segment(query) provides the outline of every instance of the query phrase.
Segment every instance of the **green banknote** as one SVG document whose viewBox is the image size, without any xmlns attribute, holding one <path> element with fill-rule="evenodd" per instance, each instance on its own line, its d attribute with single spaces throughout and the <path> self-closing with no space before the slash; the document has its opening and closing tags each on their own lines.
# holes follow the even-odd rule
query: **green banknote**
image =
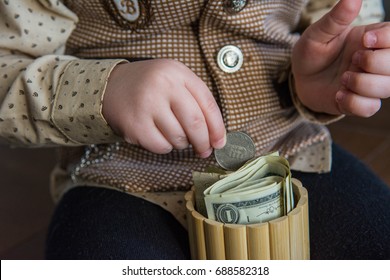
<svg viewBox="0 0 390 280">
<path fill-rule="evenodd" d="M 224 223 L 245 224 L 259 223 L 268 221 L 285 215 L 294 208 L 294 201 L 292 188 L 290 167 L 288 161 L 276 152 L 264 156 L 258 157 L 249 161 L 237 170 L 233 172 L 226 172 L 223 170 L 216 169 L 203 172 L 194 172 L 193 176 L 195 188 L 196 205 L 198 212 L 210 219 Z"/>
</svg>

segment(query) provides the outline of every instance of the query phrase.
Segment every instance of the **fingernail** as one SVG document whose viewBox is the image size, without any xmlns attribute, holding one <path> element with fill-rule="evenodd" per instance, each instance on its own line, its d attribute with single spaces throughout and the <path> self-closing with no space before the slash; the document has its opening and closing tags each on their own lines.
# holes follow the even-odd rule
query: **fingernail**
<svg viewBox="0 0 390 280">
<path fill-rule="evenodd" d="M 366 34 L 365 32 L 364 38 L 364 42 L 365 46 L 369 48 L 374 47 L 377 41 L 377 37 L 375 33 L 371 32 L 367 32 Z"/>
<path fill-rule="evenodd" d="M 206 158 L 210 156 L 213 150 L 211 147 L 210 149 L 209 149 L 204 152 L 198 154 L 199 157 L 202 158 Z"/>
<path fill-rule="evenodd" d="M 345 93 L 341 90 L 339 90 L 336 94 L 335 98 L 337 103 L 339 103 L 344 99 L 345 95 Z"/>
<path fill-rule="evenodd" d="M 343 109 L 342 102 L 344 98 L 345 100 L 346 93 L 343 91 L 341 90 L 337 92 L 335 97 L 336 101 L 337 110 L 338 110 L 340 114 L 345 114 L 344 110 Z"/>
<path fill-rule="evenodd" d="M 341 79 L 341 83 L 346 86 L 347 86 L 350 78 L 350 74 L 347 72 L 346 72 L 342 75 Z"/>
<path fill-rule="evenodd" d="M 219 149 L 223 148 L 226 144 L 226 132 L 224 136 L 224 137 L 220 139 L 220 140 L 215 143 L 214 147 L 215 149 Z"/>
</svg>

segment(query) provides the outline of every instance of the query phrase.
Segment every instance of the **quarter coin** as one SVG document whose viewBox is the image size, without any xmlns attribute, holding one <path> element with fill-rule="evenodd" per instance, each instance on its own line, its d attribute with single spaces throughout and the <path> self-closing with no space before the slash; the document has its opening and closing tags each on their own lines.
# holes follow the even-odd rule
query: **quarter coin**
<svg viewBox="0 0 390 280">
<path fill-rule="evenodd" d="M 233 171 L 239 169 L 243 165 L 249 160 L 255 156 L 256 149 L 255 145 L 253 141 L 247 133 L 236 131 L 234 132 L 228 132 L 226 145 L 221 149 L 214 149 L 214 155 L 217 162 L 224 169 Z"/>
</svg>

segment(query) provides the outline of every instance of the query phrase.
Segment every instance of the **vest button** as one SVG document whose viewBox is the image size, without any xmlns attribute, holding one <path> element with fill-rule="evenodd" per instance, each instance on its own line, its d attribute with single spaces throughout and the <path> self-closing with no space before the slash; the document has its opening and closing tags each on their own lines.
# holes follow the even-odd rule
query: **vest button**
<svg viewBox="0 0 390 280">
<path fill-rule="evenodd" d="M 234 14 L 238 13 L 242 10 L 243 10 L 246 5 L 248 0 L 225 0 L 223 3 L 224 8 L 226 12 L 230 14 Z"/>
<path fill-rule="evenodd" d="M 231 45 L 227 45 L 222 48 L 218 53 L 217 58 L 217 63 L 220 69 L 225 72 L 228 73 L 232 73 L 238 71 L 241 67 L 243 63 L 243 55 L 241 51 L 238 47 Z"/>
<path fill-rule="evenodd" d="M 114 4 L 121 17 L 130 22 L 135 22 L 139 17 L 141 12 L 140 11 L 140 6 L 138 0 L 129 0 L 125 1 L 121 0 L 113 0 Z"/>
</svg>

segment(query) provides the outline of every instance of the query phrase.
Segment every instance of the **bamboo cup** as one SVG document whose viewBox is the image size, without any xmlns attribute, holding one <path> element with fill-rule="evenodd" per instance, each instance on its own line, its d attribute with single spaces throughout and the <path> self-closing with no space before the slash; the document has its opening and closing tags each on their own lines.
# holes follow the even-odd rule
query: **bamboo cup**
<svg viewBox="0 0 390 280">
<path fill-rule="evenodd" d="M 257 259 L 261 260 L 276 259 L 310 259 L 310 250 L 308 210 L 308 195 L 307 191 L 297 179 L 292 179 L 293 189 L 296 204 L 295 208 L 286 215 L 268 222 L 248 225 L 225 224 L 215 221 L 206 218 L 197 212 L 194 206 L 195 202 L 195 197 L 193 189 L 185 195 L 189 236 L 191 255 L 192 259 L 214 259 L 218 260 L 223 259 Z"/>
</svg>

